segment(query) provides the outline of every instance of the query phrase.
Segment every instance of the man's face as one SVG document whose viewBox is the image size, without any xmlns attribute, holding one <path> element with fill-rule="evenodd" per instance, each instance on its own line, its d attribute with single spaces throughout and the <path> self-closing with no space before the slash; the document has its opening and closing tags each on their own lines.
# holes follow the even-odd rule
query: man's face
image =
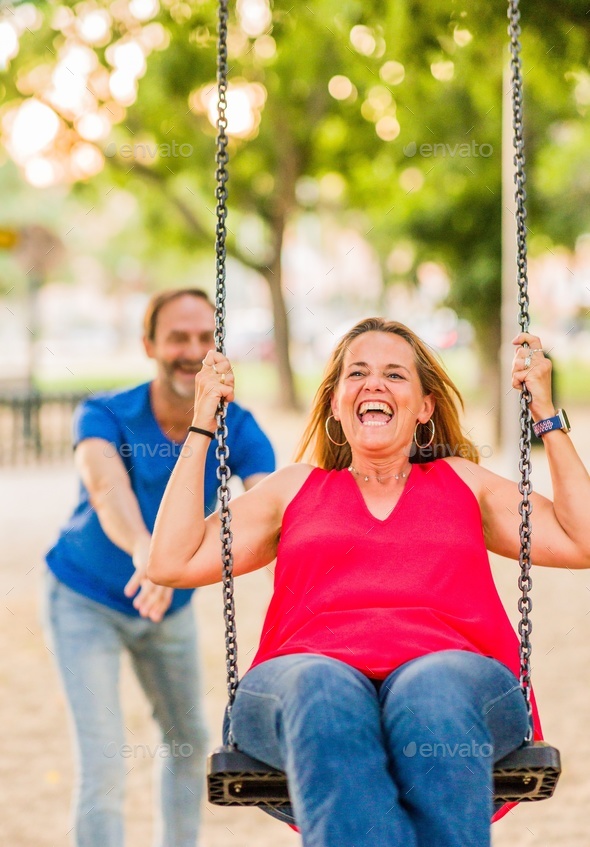
<svg viewBox="0 0 590 847">
<path fill-rule="evenodd" d="M 158 312 L 154 340 L 143 339 L 147 355 L 155 360 L 158 368 L 158 378 L 174 393 L 180 398 L 194 398 L 194 376 L 202 369 L 202 361 L 209 350 L 214 349 L 215 314 L 213 308 L 202 298 L 190 295 L 183 295 L 165 304 Z"/>
</svg>

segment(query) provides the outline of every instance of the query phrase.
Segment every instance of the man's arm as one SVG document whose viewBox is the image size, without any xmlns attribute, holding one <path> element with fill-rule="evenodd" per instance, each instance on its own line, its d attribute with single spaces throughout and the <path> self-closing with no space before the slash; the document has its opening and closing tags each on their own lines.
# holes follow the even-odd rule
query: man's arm
<svg viewBox="0 0 590 847">
<path fill-rule="evenodd" d="M 241 479 L 245 491 L 248 491 L 270 474 L 276 470 L 276 464 L 274 452 L 271 442 L 254 417 L 251 412 L 240 408 L 229 427 L 230 465 L 232 473 Z"/>
<path fill-rule="evenodd" d="M 75 463 L 81 478 L 89 493 L 90 501 L 96 512 L 103 531 L 114 544 L 130 555 L 136 569 L 134 574 L 125 587 L 126 596 L 132 597 L 136 594 L 134 605 L 141 615 L 157 622 L 161 620 L 171 602 L 173 590 L 155 585 L 145 576 L 151 535 L 144 522 L 136 495 L 133 491 L 124 463 L 118 454 L 112 454 L 112 445 L 107 440 L 100 438 L 86 438 L 79 443 L 75 451 Z"/>
</svg>

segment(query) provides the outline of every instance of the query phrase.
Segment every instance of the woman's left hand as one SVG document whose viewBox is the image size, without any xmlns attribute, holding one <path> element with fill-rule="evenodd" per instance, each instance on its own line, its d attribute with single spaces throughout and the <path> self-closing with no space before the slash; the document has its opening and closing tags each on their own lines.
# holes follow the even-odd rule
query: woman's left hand
<svg viewBox="0 0 590 847">
<path fill-rule="evenodd" d="M 551 377 L 552 365 L 550 360 L 544 355 L 540 338 L 529 333 L 520 333 L 512 342 L 516 347 L 512 370 L 512 386 L 520 391 L 524 383 L 532 396 L 530 407 L 532 417 L 535 421 L 550 417 L 556 413 L 552 398 L 551 385 Z M 529 347 L 522 347 L 526 343 Z"/>
</svg>

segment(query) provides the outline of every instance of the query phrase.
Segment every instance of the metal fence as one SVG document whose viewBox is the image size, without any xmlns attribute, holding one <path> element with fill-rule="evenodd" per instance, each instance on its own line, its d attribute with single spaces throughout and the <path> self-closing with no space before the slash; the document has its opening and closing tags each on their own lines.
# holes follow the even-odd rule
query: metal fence
<svg viewBox="0 0 590 847">
<path fill-rule="evenodd" d="M 60 461 L 69 458 L 72 453 L 72 415 L 77 404 L 88 396 L 88 392 L 78 393 L 6 393 L 0 394 L 0 466 Z"/>
</svg>

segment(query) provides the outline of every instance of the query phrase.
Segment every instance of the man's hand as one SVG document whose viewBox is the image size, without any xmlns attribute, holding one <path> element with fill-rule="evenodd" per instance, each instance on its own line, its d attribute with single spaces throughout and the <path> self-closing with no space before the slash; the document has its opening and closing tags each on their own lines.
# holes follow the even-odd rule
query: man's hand
<svg viewBox="0 0 590 847">
<path fill-rule="evenodd" d="M 132 558 L 136 571 L 125 586 L 124 592 L 127 597 L 132 597 L 136 594 L 133 604 L 142 617 L 146 617 L 155 622 L 160 622 L 171 603 L 174 589 L 164 586 L 157 585 L 149 580 L 146 575 L 150 541 L 150 537 L 146 536 L 136 543 Z"/>
</svg>

